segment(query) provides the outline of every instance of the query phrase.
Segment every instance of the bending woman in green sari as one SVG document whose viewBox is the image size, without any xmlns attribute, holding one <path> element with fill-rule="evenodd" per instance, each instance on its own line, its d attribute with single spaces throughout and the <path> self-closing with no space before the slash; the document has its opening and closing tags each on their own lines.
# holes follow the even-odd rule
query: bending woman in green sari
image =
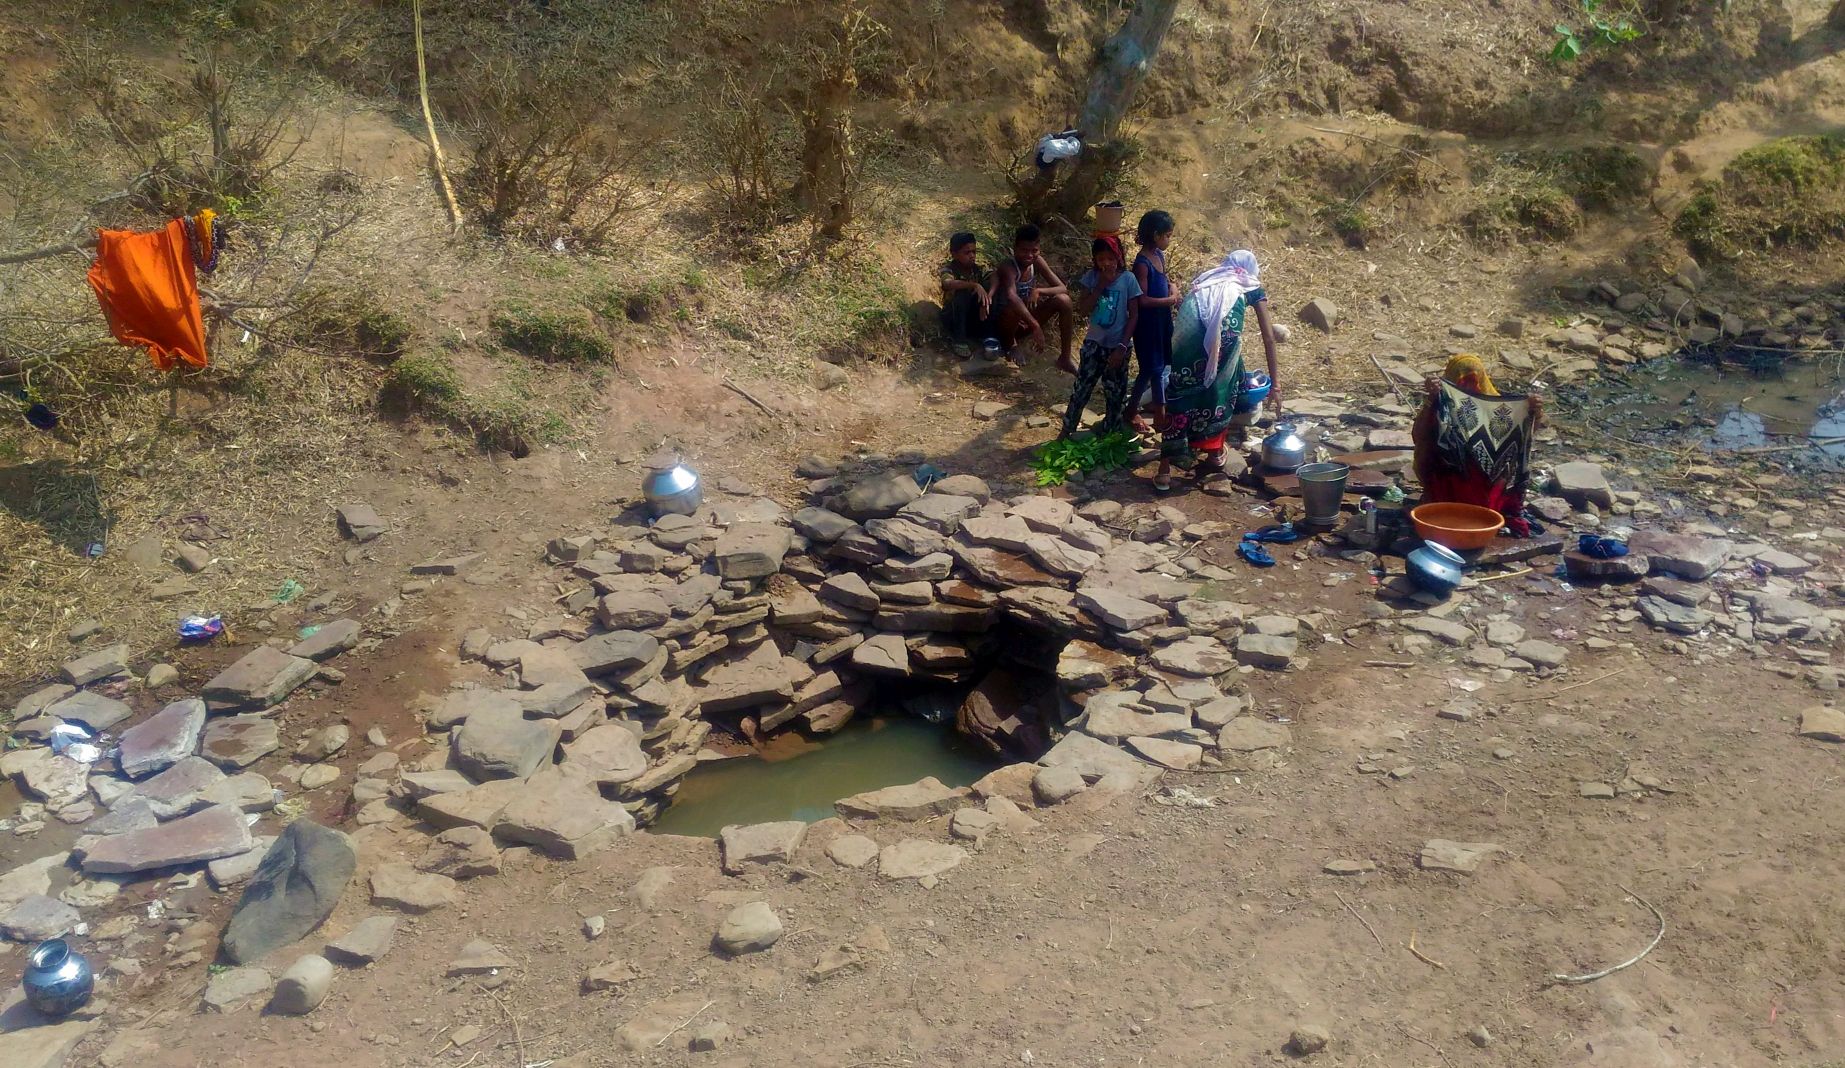
<svg viewBox="0 0 1845 1068">
<path fill-rule="evenodd" d="M 1166 419 L 1162 431 L 1161 459 L 1153 488 L 1163 493 L 1171 488 L 1171 468 L 1174 460 L 1195 452 L 1202 455 L 1196 469 L 1200 479 L 1223 473 L 1223 451 L 1243 387 L 1243 334 L 1248 313 L 1253 307 L 1261 334 L 1271 386 L 1267 401 L 1278 413 L 1280 392 L 1275 339 L 1255 255 L 1245 249 L 1232 252 L 1220 265 L 1198 276 L 1176 315 Z"/>
</svg>

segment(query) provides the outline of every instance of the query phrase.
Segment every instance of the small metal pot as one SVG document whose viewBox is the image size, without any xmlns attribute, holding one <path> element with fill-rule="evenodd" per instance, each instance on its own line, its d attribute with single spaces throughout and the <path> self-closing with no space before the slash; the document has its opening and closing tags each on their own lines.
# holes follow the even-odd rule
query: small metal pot
<svg viewBox="0 0 1845 1068">
<path fill-rule="evenodd" d="M 648 463 L 648 472 L 643 480 L 642 491 L 649 510 L 655 518 L 669 514 L 693 515 L 702 503 L 701 481 L 698 473 L 685 464 L 675 454 L 660 454 Z"/>
<path fill-rule="evenodd" d="M 89 1000 L 94 986 L 93 971 L 87 959 L 75 951 L 63 939 L 51 939 L 37 945 L 30 953 L 22 981 L 25 998 L 38 1012 L 51 1017 L 59 1017 L 74 1011 Z"/>
<path fill-rule="evenodd" d="M 1423 546 L 1411 552 L 1407 558 L 1407 572 L 1419 588 L 1438 596 L 1445 596 L 1454 591 L 1462 583 L 1465 560 L 1451 549 L 1433 542 L 1426 542 Z"/>
<path fill-rule="evenodd" d="M 1306 461 L 1309 446 L 1298 433 L 1293 423 L 1282 423 L 1263 441 L 1261 453 L 1263 465 L 1271 471 L 1287 473 L 1297 471 Z"/>
</svg>

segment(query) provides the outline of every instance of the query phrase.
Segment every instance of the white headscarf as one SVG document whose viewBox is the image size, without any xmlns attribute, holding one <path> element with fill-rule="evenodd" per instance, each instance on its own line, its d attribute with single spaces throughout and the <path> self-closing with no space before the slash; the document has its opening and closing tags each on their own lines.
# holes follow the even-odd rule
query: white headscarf
<svg viewBox="0 0 1845 1068">
<path fill-rule="evenodd" d="M 1208 359 L 1203 379 L 1207 384 L 1215 381 L 1219 371 L 1222 323 L 1245 293 L 1260 288 L 1260 268 L 1254 253 L 1248 250 L 1237 250 L 1232 252 L 1217 266 L 1198 275 L 1192 282 L 1192 296 L 1195 311 L 1204 330 L 1203 344 Z"/>
</svg>

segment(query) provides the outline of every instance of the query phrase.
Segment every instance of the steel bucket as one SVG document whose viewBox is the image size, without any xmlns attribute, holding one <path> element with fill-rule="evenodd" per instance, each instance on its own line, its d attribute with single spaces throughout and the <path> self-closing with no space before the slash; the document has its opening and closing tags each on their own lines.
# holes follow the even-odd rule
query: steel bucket
<svg viewBox="0 0 1845 1068">
<path fill-rule="evenodd" d="M 1349 465 L 1337 463 L 1311 463 L 1299 467 L 1295 473 L 1298 480 L 1305 512 L 1304 525 L 1319 529 L 1329 529 L 1335 524 L 1340 514 L 1345 485 L 1350 471 Z"/>
</svg>

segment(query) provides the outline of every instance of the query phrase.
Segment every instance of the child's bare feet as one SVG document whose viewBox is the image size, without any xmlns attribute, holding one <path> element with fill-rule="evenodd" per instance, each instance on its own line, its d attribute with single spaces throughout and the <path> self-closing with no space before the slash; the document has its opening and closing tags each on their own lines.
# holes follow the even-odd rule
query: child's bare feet
<svg viewBox="0 0 1845 1068">
<path fill-rule="evenodd" d="M 1078 368 L 1069 355 L 1064 355 L 1059 358 L 1056 363 L 1056 367 L 1060 370 L 1066 373 L 1075 376 L 1078 372 Z"/>
</svg>

